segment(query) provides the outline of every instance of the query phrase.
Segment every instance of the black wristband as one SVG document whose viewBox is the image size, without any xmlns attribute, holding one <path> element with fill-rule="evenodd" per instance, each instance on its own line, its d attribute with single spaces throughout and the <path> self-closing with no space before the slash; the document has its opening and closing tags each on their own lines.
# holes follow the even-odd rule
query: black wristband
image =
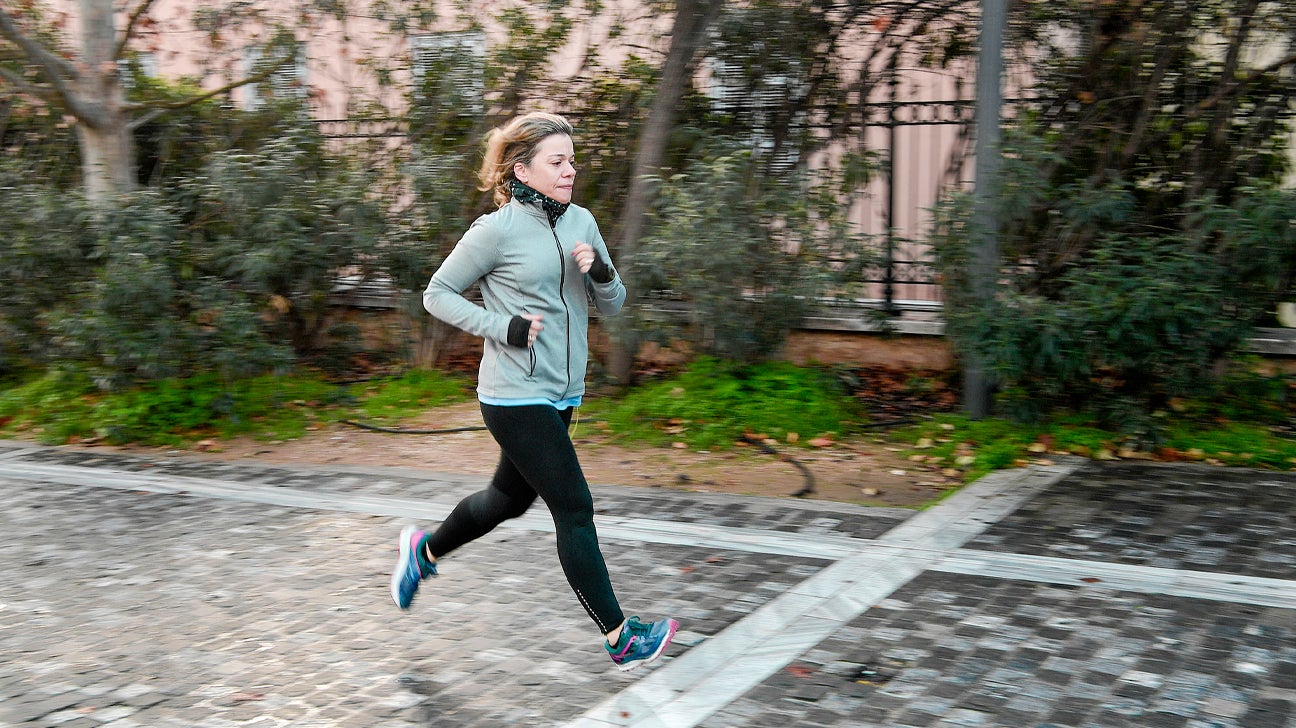
<svg viewBox="0 0 1296 728">
<path fill-rule="evenodd" d="M 509 346 L 524 347 L 528 346 L 531 321 L 519 315 L 512 318 L 509 324 L 506 342 Z"/>
<path fill-rule="evenodd" d="M 601 256 L 596 253 L 590 267 L 588 274 L 595 282 L 603 284 L 611 282 L 614 278 L 615 272 L 609 264 L 605 262 Z"/>
</svg>

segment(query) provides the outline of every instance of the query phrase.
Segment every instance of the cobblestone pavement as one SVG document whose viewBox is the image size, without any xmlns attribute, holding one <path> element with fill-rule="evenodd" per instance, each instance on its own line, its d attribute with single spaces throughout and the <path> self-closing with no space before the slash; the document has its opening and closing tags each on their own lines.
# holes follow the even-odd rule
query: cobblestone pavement
<svg viewBox="0 0 1296 728">
<path fill-rule="evenodd" d="M 675 493 L 614 486 L 596 488 L 601 539 L 621 600 L 630 614 L 678 616 L 683 629 L 662 662 L 631 674 L 616 673 L 560 574 L 547 515 L 541 507 L 443 561 L 441 577 L 425 583 L 408 614 L 391 606 L 386 584 L 400 524 L 435 522 L 481 481 L 457 475 L 386 468 L 295 468 L 0 444 L 0 726 L 364 726 L 628 726 L 661 727 L 1150 726 L 1296 728 L 1296 476 L 1191 466 L 1080 463 L 996 473 L 922 513 L 808 501 Z"/>
</svg>

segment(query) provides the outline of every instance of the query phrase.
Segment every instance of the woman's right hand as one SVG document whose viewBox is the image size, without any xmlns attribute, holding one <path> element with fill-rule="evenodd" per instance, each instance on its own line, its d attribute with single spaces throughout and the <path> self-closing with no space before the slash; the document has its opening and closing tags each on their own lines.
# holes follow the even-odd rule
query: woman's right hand
<svg viewBox="0 0 1296 728">
<path fill-rule="evenodd" d="M 533 347 L 539 334 L 544 328 L 541 322 L 544 316 L 537 314 L 521 314 L 521 317 L 530 321 L 530 327 L 528 333 L 528 347 Z"/>
</svg>

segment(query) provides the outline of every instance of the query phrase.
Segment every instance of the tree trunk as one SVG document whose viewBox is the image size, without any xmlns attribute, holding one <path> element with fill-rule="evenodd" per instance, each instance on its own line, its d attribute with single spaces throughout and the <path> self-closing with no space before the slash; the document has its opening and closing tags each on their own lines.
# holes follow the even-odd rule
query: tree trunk
<svg viewBox="0 0 1296 728">
<path fill-rule="evenodd" d="M 689 85 L 698 52 L 705 46 L 708 29 L 719 13 L 724 0 L 678 0 L 670 44 L 636 150 L 627 197 L 621 216 L 621 226 L 615 247 L 617 257 L 622 263 L 622 278 L 628 290 L 628 303 L 632 308 L 636 289 L 634 258 L 645 220 L 655 192 L 651 178 L 659 173 L 674 123 L 675 111 Z M 616 326 L 609 353 L 609 370 L 615 380 L 622 385 L 633 384 L 634 361 L 638 343 L 635 333 L 625 326 Z"/>
<path fill-rule="evenodd" d="M 88 199 L 95 203 L 103 203 L 133 189 L 136 184 L 134 146 L 132 134 L 126 123 L 126 118 L 112 119 L 106 128 L 93 127 L 85 123 L 78 123 L 77 130 L 80 144 L 82 173 L 85 193 Z"/>
<path fill-rule="evenodd" d="M 80 0 L 82 53 L 78 76 L 73 85 L 76 94 L 82 102 L 83 113 L 79 113 L 77 128 L 81 151 L 84 191 L 92 202 L 103 203 L 136 187 L 135 152 L 129 114 L 123 108 L 125 98 L 118 71 L 116 53 L 117 39 L 112 0 Z"/>
</svg>

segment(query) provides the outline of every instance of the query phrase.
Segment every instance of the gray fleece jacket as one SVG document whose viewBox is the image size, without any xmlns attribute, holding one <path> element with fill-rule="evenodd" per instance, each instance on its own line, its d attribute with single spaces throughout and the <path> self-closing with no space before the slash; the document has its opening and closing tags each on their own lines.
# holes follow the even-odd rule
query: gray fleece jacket
<svg viewBox="0 0 1296 728">
<path fill-rule="evenodd" d="M 424 307 L 435 317 L 485 340 L 478 381 L 478 396 L 499 399 L 546 399 L 554 403 L 584 394 L 588 355 L 587 327 L 591 300 L 604 316 L 619 312 L 627 294 L 611 263 L 605 243 L 590 211 L 572 204 L 552 227 L 541 206 L 512 200 L 499 209 L 476 220 L 434 274 L 423 294 Z M 605 283 L 580 272 L 571 250 L 581 241 L 593 247 L 600 259 L 592 269 Z M 541 314 L 543 329 L 531 349 L 514 318 L 522 314 Z M 469 301 L 462 293 L 479 281 L 482 305 Z"/>
</svg>

